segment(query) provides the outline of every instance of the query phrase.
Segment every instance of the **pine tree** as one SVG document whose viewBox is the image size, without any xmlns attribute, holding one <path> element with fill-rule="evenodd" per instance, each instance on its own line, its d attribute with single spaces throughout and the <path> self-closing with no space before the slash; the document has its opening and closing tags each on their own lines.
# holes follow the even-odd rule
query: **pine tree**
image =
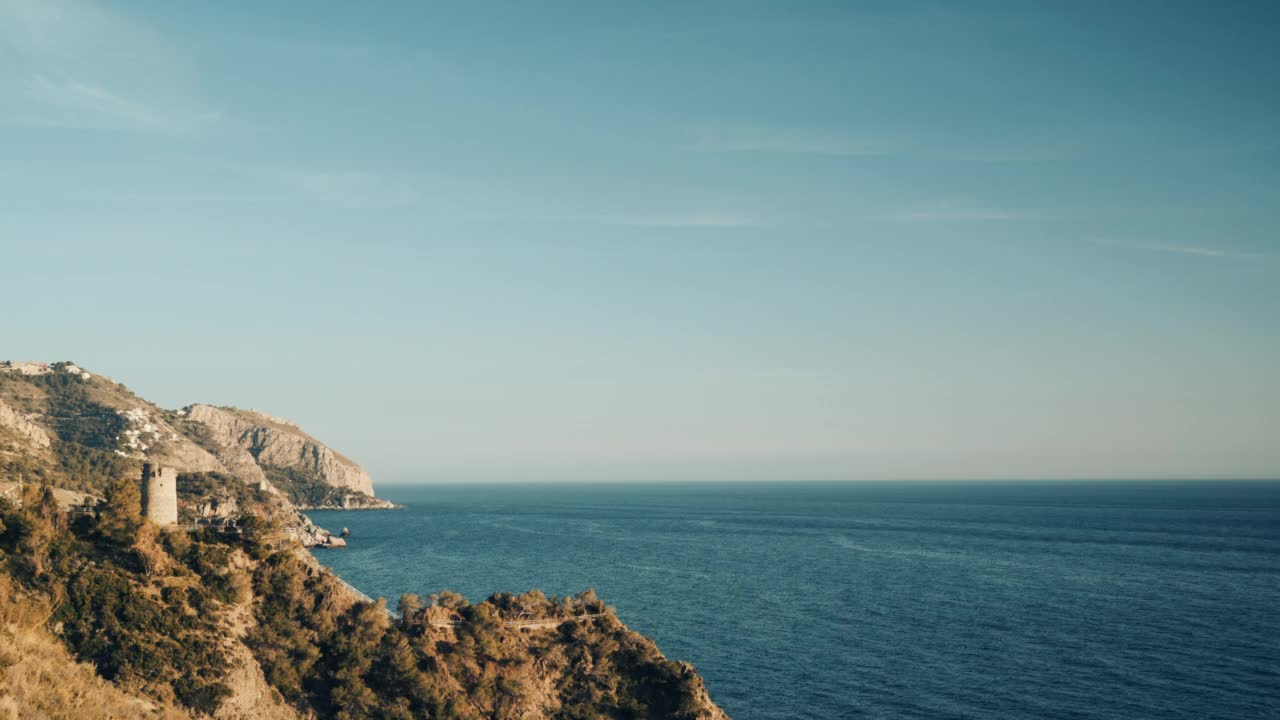
<svg viewBox="0 0 1280 720">
<path fill-rule="evenodd" d="M 42 574 L 46 569 L 52 542 L 64 525 L 65 521 L 50 487 L 45 485 L 27 485 L 23 492 L 23 505 L 19 517 L 22 527 L 18 534 L 19 538 L 18 547 L 27 557 L 36 576 Z"/>
<path fill-rule="evenodd" d="M 161 531 L 156 525 L 149 523 L 140 523 L 136 528 L 133 549 L 147 576 L 155 576 L 167 570 L 170 564 L 169 558 L 160 544 L 160 535 Z"/>
<path fill-rule="evenodd" d="M 131 545 L 136 541 L 138 530 L 143 521 L 141 511 L 141 494 L 138 482 L 128 478 L 122 478 L 115 481 L 109 492 L 106 505 L 98 521 L 97 528 L 100 535 L 116 543 L 123 545 Z"/>
<path fill-rule="evenodd" d="M 417 619 L 417 614 L 421 611 L 424 606 L 423 600 L 415 594 L 402 594 L 398 604 L 398 612 L 401 617 L 401 625 L 406 628 L 412 626 Z"/>
</svg>

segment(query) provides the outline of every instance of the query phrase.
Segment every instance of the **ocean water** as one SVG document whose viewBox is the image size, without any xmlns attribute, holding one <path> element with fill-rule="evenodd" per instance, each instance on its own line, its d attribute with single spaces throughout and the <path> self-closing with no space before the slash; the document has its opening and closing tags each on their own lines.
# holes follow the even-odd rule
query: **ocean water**
<svg viewBox="0 0 1280 720">
<path fill-rule="evenodd" d="M 386 487 L 380 494 L 410 506 L 405 511 L 311 512 L 322 527 L 352 529 L 349 550 L 316 552 L 320 560 L 371 595 L 421 594 L 451 588 L 477 601 L 496 591 L 570 593 L 594 586 L 630 627 L 653 638 L 668 657 L 693 662 L 705 678 L 713 699 L 737 720 L 813 718 L 1234 718 L 1280 718 L 1280 483 L 1067 483 L 582 485 Z"/>
</svg>

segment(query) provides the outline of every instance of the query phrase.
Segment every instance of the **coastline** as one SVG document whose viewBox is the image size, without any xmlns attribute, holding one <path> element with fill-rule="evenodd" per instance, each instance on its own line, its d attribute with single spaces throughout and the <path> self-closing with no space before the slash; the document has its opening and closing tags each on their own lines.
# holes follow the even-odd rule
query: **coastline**
<svg viewBox="0 0 1280 720">
<path fill-rule="evenodd" d="M 393 510 L 406 509 L 405 505 L 398 504 L 387 501 L 381 501 L 387 503 L 384 505 L 367 505 L 353 506 L 331 505 L 293 505 L 294 509 L 300 511 L 315 511 L 334 510 L 343 511 L 348 510 L 355 511 L 378 510 Z"/>
<path fill-rule="evenodd" d="M 340 534 L 318 524 L 307 513 L 313 511 L 352 511 L 403 510 L 406 506 L 379 499 L 382 505 L 338 506 L 293 506 L 293 511 L 300 522 L 292 528 L 293 535 L 302 543 L 303 547 L 309 550 L 317 548 L 328 549 L 345 549 L 348 545 L 346 538 Z"/>
</svg>

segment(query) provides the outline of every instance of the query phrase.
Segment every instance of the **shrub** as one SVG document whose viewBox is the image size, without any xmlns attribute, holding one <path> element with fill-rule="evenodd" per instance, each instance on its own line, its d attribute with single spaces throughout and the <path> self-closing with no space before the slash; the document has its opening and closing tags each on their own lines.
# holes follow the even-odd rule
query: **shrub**
<svg viewBox="0 0 1280 720">
<path fill-rule="evenodd" d="M 105 505 L 98 519 L 97 530 L 102 537 L 119 545 L 130 546 L 136 541 L 138 530 L 143 521 L 141 511 L 141 493 L 138 480 L 123 477 L 116 480 L 112 486 Z"/>
<path fill-rule="evenodd" d="M 118 435 L 127 428 L 126 420 L 112 409 L 92 401 L 86 391 L 84 382 L 77 377 L 62 372 L 30 377 L 29 382 L 44 389 L 48 396 L 48 413 L 58 438 L 65 442 L 96 449 L 110 451 L 116 449 Z"/>
</svg>

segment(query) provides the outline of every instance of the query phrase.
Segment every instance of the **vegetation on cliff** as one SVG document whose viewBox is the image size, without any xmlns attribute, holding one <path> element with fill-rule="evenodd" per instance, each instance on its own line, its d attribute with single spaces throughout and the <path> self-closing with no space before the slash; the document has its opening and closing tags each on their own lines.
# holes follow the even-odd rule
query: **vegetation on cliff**
<svg viewBox="0 0 1280 720">
<path fill-rule="evenodd" d="M 50 608 L 43 622 L 78 660 L 91 663 L 100 677 L 158 707 L 176 707 L 198 716 L 253 717 L 223 712 L 236 690 L 230 678 L 237 648 L 260 668 L 254 670 L 276 694 L 280 707 L 298 715 L 346 720 L 360 718 L 709 718 L 724 717 L 707 698 L 699 677 L 690 666 L 665 660 L 650 641 L 628 630 L 594 594 L 549 599 L 538 593 L 496 595 L 475 606 L 447 591 L 425 601 L 406 595 L 400 601 L 401 618 L 392 618 L 382 601 L 362 603 L 296 545 L 283 544 L 271 521 L 246 518 L 250 534 L 163 532 L 141 517 L 136 483 L 115 483 L 100 516 L 69 516 L 59 509 L 48 487 L 26 484 L 20 504 L 0 499 L 0 574 L 7 595 Z"/>
<path fill-rule="evenodd" d="M 264 472 L 268 480 L 296 506 L 306 508 L 340 508 L 346 506 L 349 498 L 355 501 L 350 503 L 353 507 L 374 506 L 379 501 L 364 493 L 314 482 L 310 475 L 295 468 L 265 466 Z"/>
<path fill-rule="evenodd" d="M 40 452 L 30 452 L 16 435 L 0 425 L 0 477 L 20 477 L 101 496 L 113 480 L 136 470 L 140 461 L 116 454 L 118 436 L 125 426 L 125 420 L 110 407 L 91 397 L 85 382 L 74 374 L 52 374 L 16 378 L 8 374 L 0 375 L 0 399 L 23 415 L 38 418 L 51 436 L 47 448 L 40 446 Z"/>
<path fill-rule="evenodd" d="M 62 372 L 29 377 L 28 381 L 43 391 L 48 399 L 47 412 L 52 426 L 61 441 L 95 449 L 109 451 L 116 449 L 119 435 L 127 428 L 127 421 L 111 408 L 91 398 L 86 388 L 86 383 L 78 376 Z"/>
<path fill-rule="evenodd" d="M 81 516 L 71 523 L 58 507 L 47 486 L 26 485 L 21 507 L 0 500 L 0 569 L 26 596 L 45 599 L 52 608 L 48 619 L 77 658 L 93 663 L 101 677 L 163 701 L 175 701 L 197 711 L 212 712 L 230 691 L 219 681 L 226 669 L 220 617 L 223 605 L 247 598 L 248 575 L 236 576 L 230 565 L 233 550 L 216 533 L 192 538 L 181 532 L 158 538 L 158 529 L 140 518 L 139 495 L 135 483 L 119 483 L 100 519 Z"/>
<path fill-rule="evenodd" d="M 102 496 L 115 478 L 135 473 L 143 460 L 173 467 L 184 473 L 221 473 L 254 488 L 276 486 L 288 500 L 303 507 L 395 507 L 375 497 L 371 478 L 362 467 L 285 420 L 249 410 L 196 404 L 180 410 L 164 410 L 104 376 L 88 374 L 73 363 L 24 364 L 21 371 L 9 363 L 0 363 L 0 478 L 19 477 Z"/>
<path fill-rule="evenodd" d="M 651 642 L 626 628 L 593 593 L 566 598 L 501 594 L 474 605 L 449 591 L 428 598 L 402 597 L 397 618 L 381 602 L 364 602 L 306 553 L 297 541 L 295 502 L 308 505 L 378 503 L 364 470 L 283 421 L 247 411 L 204 409 L 205 421 L 157 408 L 114 382 L 68 365 L 16 367 L 0 365 L 0 717 L 214 717 L 226 720 L 314 718 L 457 718 L 461 720 L 555 718 L 663 718 L 718 720 L 725 715 L 710 701 L 694 668 L 666 660 Z M 212 517 L 235 520 L 238 532 L 162 530 L 141 516 L 140 464 L 143 459 L 176 463 L 181 518 Z M 66 488 L 105 498 L 96 512 L 67 512 Z M 60 659 L 67 665 L 64 678 L 45 671 Z M 289 461 L 290 453 L 319 457 L 315 463 Z"/>
<path fill-rule="evenodd" d="M 8 576 L 0 572 L 0 720 L 27 720 L 33 718 L 74 718 L 78 720 L 116 720 L 145 717 L 157 720 L 180 720 L 192 716 L 174 705 L 141 697 L 100 676 L 92 664 L 76 661 L 63 641 L 52 634 L 45 624 L 53 610 L 48 599 L 17 588 Z"/>
<path fill-rule="evenodd" d="M 536 591 L 518 596 L 503 593 L 474 606 L 456 594 L 444 593 L 426 603 L 412 595 L 401 597 L 399 619 L 390 618 L 382 601 L 344 606 L 331 601 L 339 593 L 330 579 L 293 556 L 277 553 L 258 565 L 254 578 L 255 590 L 265 600 L 257 606 L 258 628 L 247 638 L 270 680 L 292 703 L 341 720 L 370 717 L 407 720 L 420 717 L 465 719 L 545 717 L 568 718 L 712 718 L 700 679 L 690 666 L 665 660 L 650 641 L 628 630 L 606 606 L 589 591 L 573 598 L 548 598 Z M 552 619 L 545 627 L 527 628 L 528 620 Z"/>
</svg>

